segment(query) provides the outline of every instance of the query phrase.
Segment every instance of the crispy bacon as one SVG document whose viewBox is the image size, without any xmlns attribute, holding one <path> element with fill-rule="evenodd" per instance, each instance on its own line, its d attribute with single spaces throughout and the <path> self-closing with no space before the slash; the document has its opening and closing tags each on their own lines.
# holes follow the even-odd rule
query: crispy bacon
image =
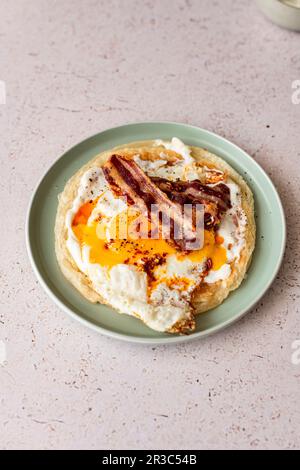
<svg viewBox="0 0 300 470">
<path fill-rule="evenodd" d="M 195 243 L 196 238 L 196 215 L 195 210 L 196 204 L 204 205 L 204 228 L 211 229 L 220 223 L 222 213 L 231 208 L 230 189 L 225 184 L 221 183 L 211 186 L 203 185 L 199 180 L 187 181 L 171 181 L 158 177 L 148 177 L 145 173 L 133 160 L 115 154 L 111 156 L 103 167 L 104 175 L 112 190 L 118 196 L 126 196 L 129 204 L 135 204 L 144 215 L 149 217 L 154 205 L 158 206 L 161 213 L 169 218 L 171 230 L 171 236 L 181 249 L 186 250 L 187 243 Z M 189 217 L 186 208 L 186 204 L 190 204 Z M 160 222 L 164 225 L 164 217 L 160 217 Z M 181 234 L 180 238 L 173 235 L 177 233 Z M 183 216 L 183 209 L 185 205 L 185 216 Z"/>
<path fill-rule="evenodd" d="M 152 177 L 151 180 L 163 191 L 167 193 L 170 198 L 172 195 L 182 195 L 183 199 L 192 202 L 196 201 L 204 204 L 210 202 L 217 204 L 221 210 L 226 210 L 231 207 L 230 196 L 230 190 L 225 184 L 221 183 L 214 186 L 209 186 L 202 184 L 199 180 L 187 181 L 171 181 L 158 177 Z"/>
<path fill-rule="evenodd" d="M 205 228 L 210 228 L 219 223 L 221 214 L 231 207 L 230 194 L 230 190 L 225 184 L 221 183 L 213 186 L 213 187 L 202 184 L 199 180 L 187 181 L 171 181 L 158 177 L 152 177 L 151 179 L 156 185 L 160 189 L 165 192 L 169 199 L 182 205 L 187 204 L 203 204 L 205 208 L 204 222 Z"/>
<path fill-rule="evenodd" d="M 158 205 L 161 213 L 169 217 L 173 231 L 177 228 L 178 232 L 182 234 L 182 238 L 174 240 L 177 245 L 184 251 L 188 243 L 194 243 L 196 239 L 195 227 L 193 223 L 193 218 L 183 217 L 182 205 L 175 201 L 170 199 L 167 194 L 160 189 L 144 172 L 133 160 L 127 159 L 119 155 L 112 155 L 103 167 L 104 175 L 112 190 L 116 194 L 126 196 L 130 202 L 136 204 L 139 209 L 143 214 L 148 216 L 152 205 Z"/>
</svg>

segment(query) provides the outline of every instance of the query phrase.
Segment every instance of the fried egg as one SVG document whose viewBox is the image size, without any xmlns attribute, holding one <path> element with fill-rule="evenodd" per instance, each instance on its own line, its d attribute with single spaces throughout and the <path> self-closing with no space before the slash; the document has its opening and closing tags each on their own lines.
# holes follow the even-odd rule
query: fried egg
<svg viewBox="0 0 300 470">
<path fill-rule="evenodd" d="M 231 275 L 233 263 L 238 260 L 244 244 L 244 233 L 246 218 L 241 206 L 240 187 L 222 171 L 201 167 L 193 158 L 189 147 L 174 137 L 171 142 L 156 141 L 156 145 L 162 148 L 159 159 L 153 161 L 141 158 L 138 153 L 132 158 L 148 176 L 159 176 L 172 181 L 177 180 L 190 181 L 202 178 L 204 174 L 211 173 L 209 181 L 212 186 L 220 180 L 230 188 L 231 206 L 223 215 L 220 225 L 213 231 L 205 230 L 203 248 L 186 253 L 182 252 L 167 240 L 162 239 L 136 238 L 126 234 L 126 238 L 120 238 L 116 232 L 124 225 L 124 221 L 132 221 L 141 214 L 130 214 L 130 208 L 124 200 L 113 193 L 106 180 L 101 167 L 96 166 L 86 171 L 81 178 L 76 197 L 66 217 L 65 224 L 67 231 L 67 248 L 78 269 L 88 277 L 97 293 L 110 305 L 121 312 L 138 318 L 151 328 L 158 331 L 173 332 L 181 324 L 194 323 L 194 315 L 191 301 L 194 290 L 202 283 L 209 285 L 219 282 L 223 282 Z M 178 161 L 169 166 L 165 151 L 171 151 L 178 156 Z"/>
</svg>

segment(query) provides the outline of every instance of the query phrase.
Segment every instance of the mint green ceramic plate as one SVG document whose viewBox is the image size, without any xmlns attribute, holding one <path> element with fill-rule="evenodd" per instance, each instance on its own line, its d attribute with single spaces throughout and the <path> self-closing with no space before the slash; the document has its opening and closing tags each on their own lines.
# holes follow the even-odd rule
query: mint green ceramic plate
<svg viewBox="0 0 300 470">
<path fill-rule="evenodd" d="M 53 301 L 74 318 L 102 333 L 120 339 L 143 343 L 167 343 L 182 342 L 212 334 L 229 325 L 240 318 L 253 307 L 266 291 L 274 279 L 282 261 L 285 244 L 285 217 L 279 197 L 270 179 L 258 164 L 241 149 L 221 137 L 202 129 L 182 124 L 163 122 L 151 122 L 126 125 L 104 131 L 86 140 L 72 148 L 56 161 L 41 180 L 32 198 L 28 213 L 26 231 L 28 253 L 34 270 L 40 282 Z M 125 315 L 120 315 L 110 308 L 98 304 L 94 305 L 83 298 L 65 279 L 61 273 L 56 260 L 54 248 L 54 224 L 57 206 L 57 196 L 62 191 L 67 180 L 84 164 L 98 153 L 124 143 L 155 138 L 169 139 L 175 135 L 187 144 L 203 147 L 222 157 L 242 175 L 252 189 L 255 197 L 257 232 L 257 243 L 251 266 L 245 279 L 239 289 L 230 294 L 227 300 L 217 308 L 198 316 L 196 332 L 188 336 L 173 336 L 153 331 L 144 325 L 138 320 Z"/>
</svg>

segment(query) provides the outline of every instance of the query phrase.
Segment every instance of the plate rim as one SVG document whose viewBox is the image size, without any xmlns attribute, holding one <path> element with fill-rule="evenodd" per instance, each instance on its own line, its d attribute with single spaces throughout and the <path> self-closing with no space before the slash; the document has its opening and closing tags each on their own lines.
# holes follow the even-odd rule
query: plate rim
<svg viewBox="0 0 300 470">
<path fill-rule="evenodd" d="M 52 163 L 50 165 L 42 175 L 35 186 L 30 198 L 27 210 L 25 224 L 25 238 L 26 248 L 30 263 L 37 279 L 50 299 L 65 313 L 85 326 L 101 334 L 114 339 L 121 340 L 126 342 L 144 344 L 175 344 L 194 341 L 211 335 L 220 332 L 241 319 L 253 308 L 266 293 L 275 279 L 278 273 L 282 263 L 285 251 L 287 234 L 286 223 L 286 218 L 282 202 L 276 187 L 271 179 L 262 166 L 244 150 L 235 143 L 216 133 L 206 129 L 193 125 L 172 121 L 138 121 L 112 127 L 103 130 L 85 138 L 69 148 Z M 279 254 L 276 265 L 270 278 L 260 293 L 252 302 L 252 303 L 243 309 L 235 316 L 219 324 L 202 331 L 196 332 L 190 335 L 163 337 L 165 338 L 150 338 L 139 336 L 132 336 L 128 334 L 116 332 L 96 324 L 78 315 L 54 294 L 37 267 L 32 250 L 30 236 L 30 221 L 34 202 L 37 193 L 44 179 L 56 164 L 65 157 L 65 155 L 80 145 L 91 139 L 95 138 L 99 135 L 109 131 L 117 131 L 124 128 L 139 125 L 147 125 L 149 124 L 161 125 L 159 124 L 175 125 L 200 131 L 221 140 L 234 147 L 245 155 L 258 169 L 268 181 L 276 198 L 281 218 L 283 236 Z"/>
</svg>

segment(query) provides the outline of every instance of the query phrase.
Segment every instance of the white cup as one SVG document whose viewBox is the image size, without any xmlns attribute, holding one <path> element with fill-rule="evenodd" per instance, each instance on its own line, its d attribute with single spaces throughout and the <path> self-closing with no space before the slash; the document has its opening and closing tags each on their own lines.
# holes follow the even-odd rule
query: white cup
<svg viewBox="0 0 300 470">
<path fill-rule="evenodd" d="M 257 4 L 266 16 L 275 23 L 282 27 L 296 31 L 300 31 L 300 0 L 256 0 Z"/>
</svg>

